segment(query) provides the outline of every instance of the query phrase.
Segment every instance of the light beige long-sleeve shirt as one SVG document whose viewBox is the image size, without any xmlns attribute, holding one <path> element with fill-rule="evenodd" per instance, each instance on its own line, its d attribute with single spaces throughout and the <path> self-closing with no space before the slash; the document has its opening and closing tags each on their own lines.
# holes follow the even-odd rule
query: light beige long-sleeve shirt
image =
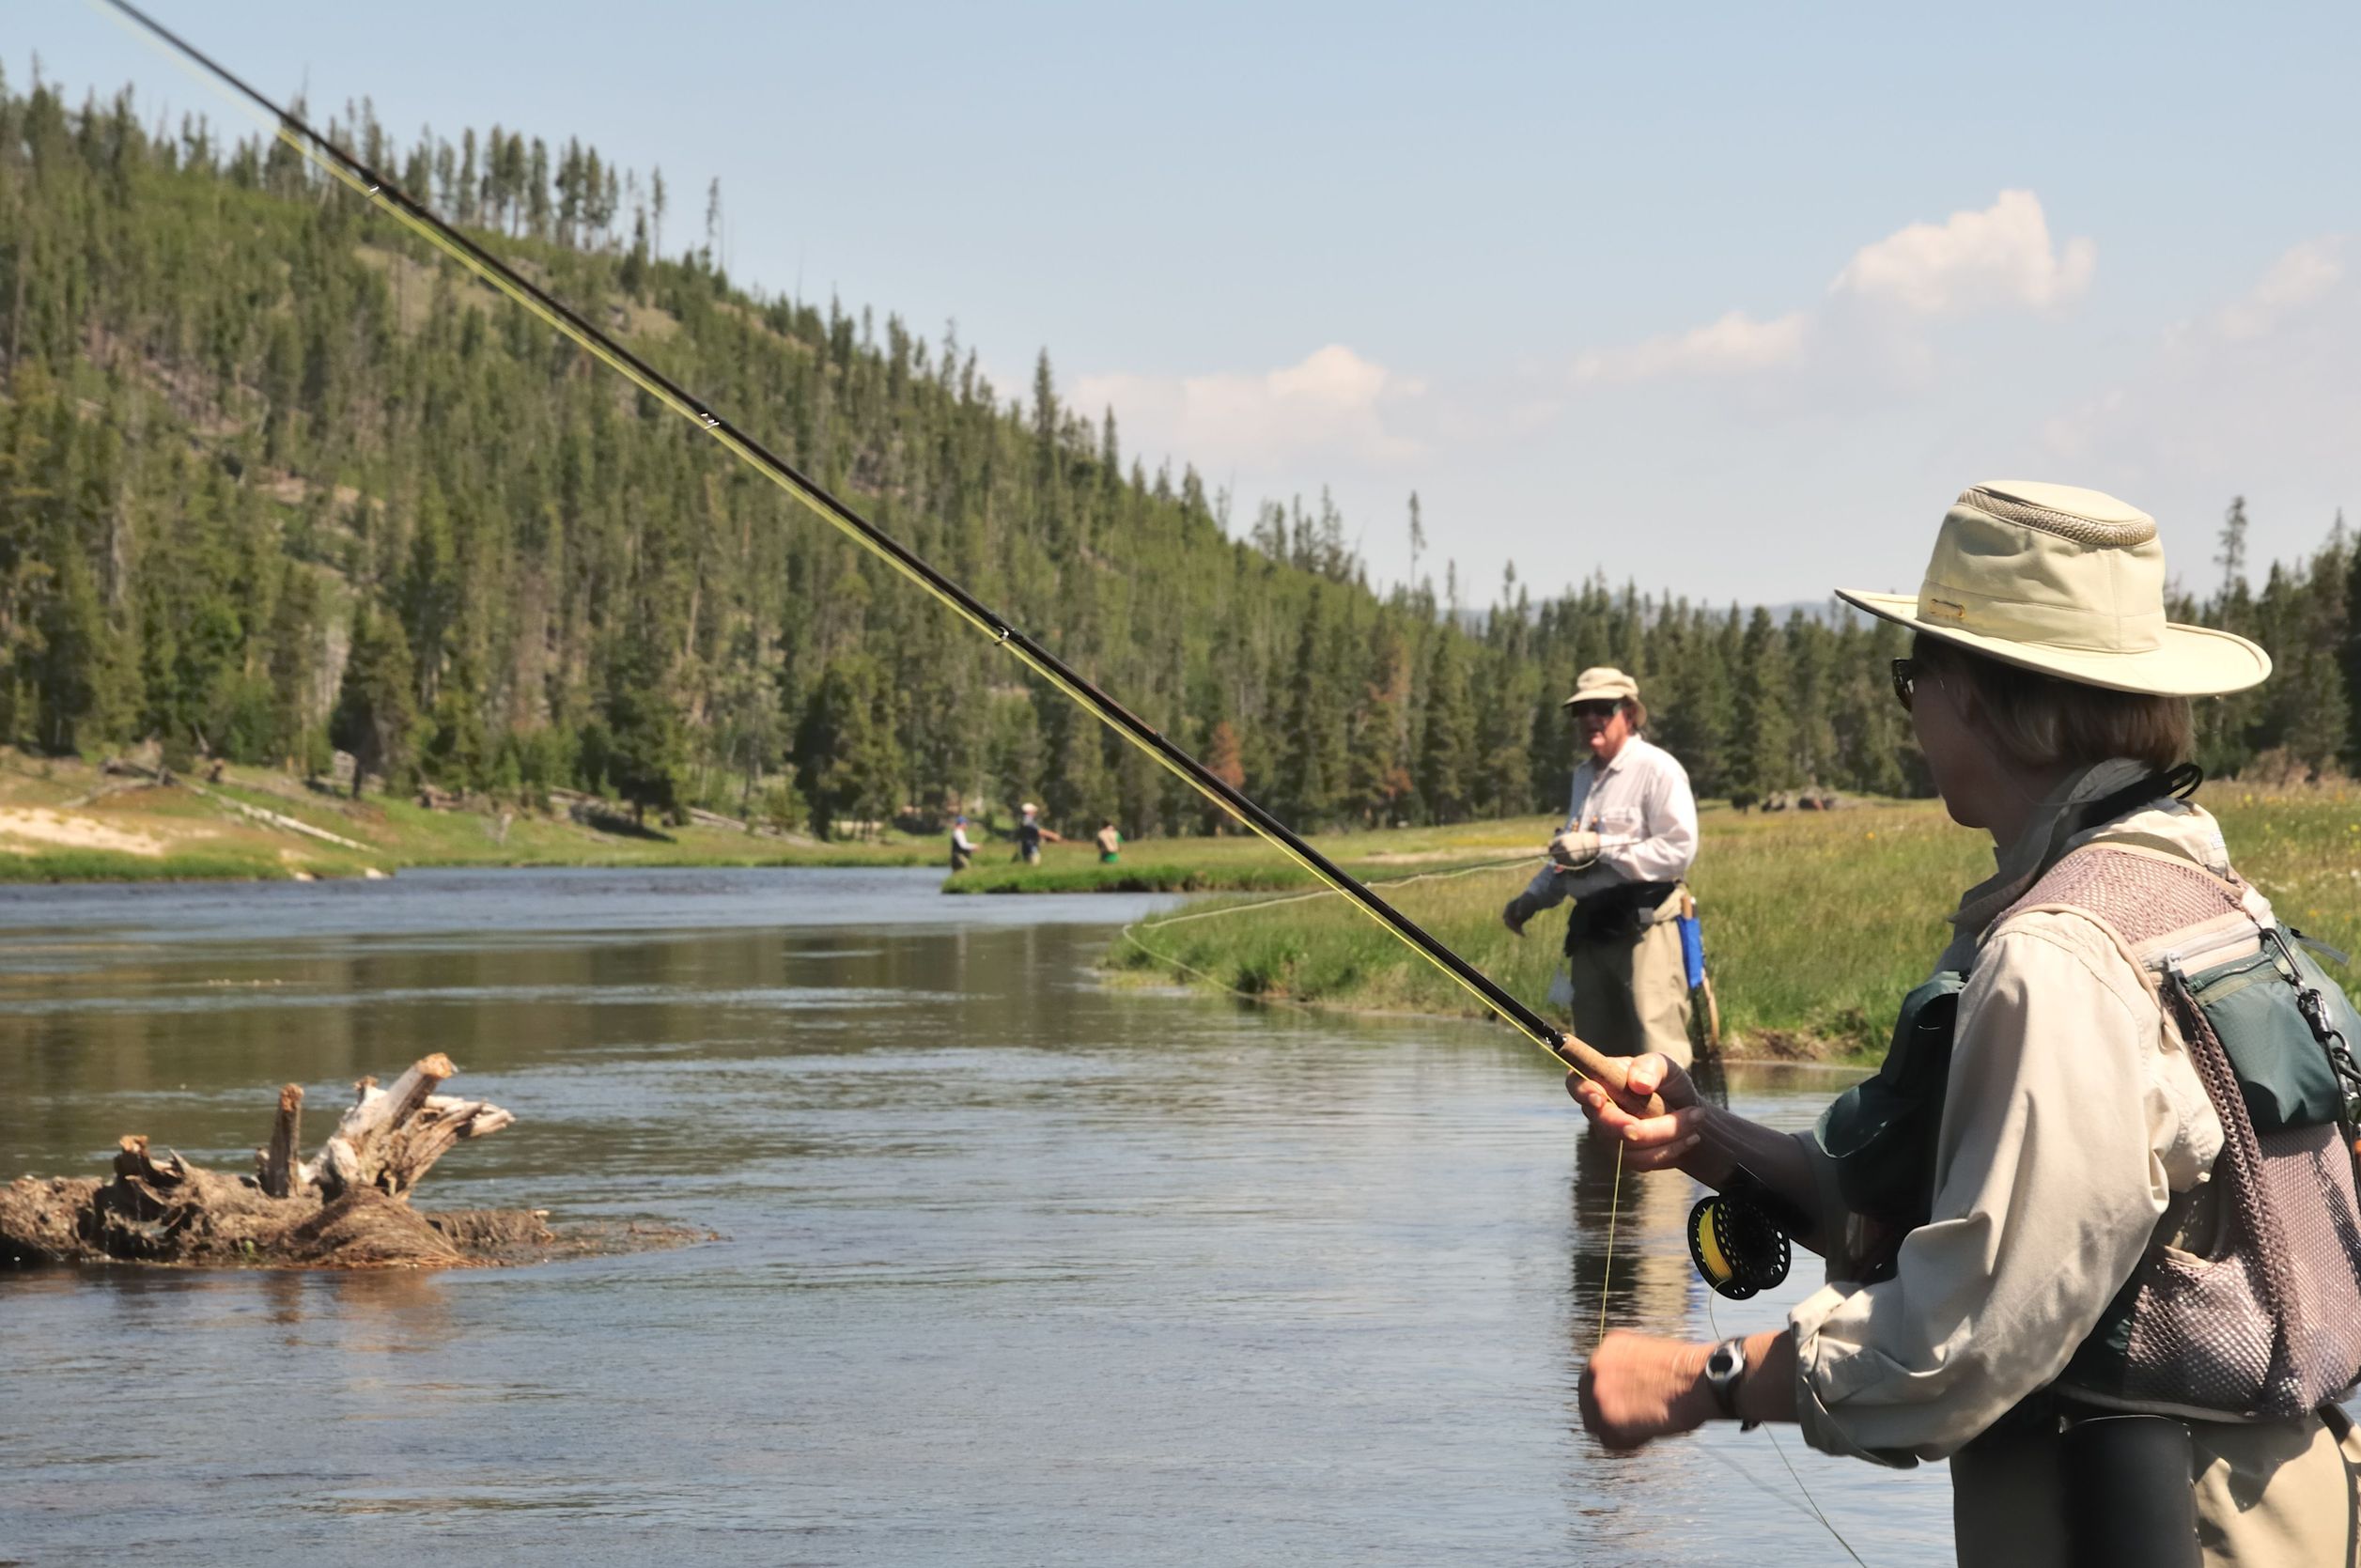
<svg viewBox="0 0 2361 1568">
<path fill-rule="evenodd" d="M 1580 872 L 1545 866 L 1530 881 L 1526 893 L 1538 910 L 1604 891 L 1621 882 L 1675 882 L 1685 877 L 1695 860 L 1699 835 L 1697 807 L 1686 771 L 1671 754 L 1639 736 L 1632 736 L 1604 768 L 1588 759 L 1574 769 L 1565 828 L 1599 833 L 1600 859 Z"/>
<path fill-rule="evenodd" d="M 1903 1241 L 1894 1277 L 1871 1286 L 1832 1281 L 1790 1314 L 1799 1348 L 1798 1417 L 1812 1446 L 1899 1466 L 1948 1456 L 2058 1374 L 2136 1265 L 2171 1197 L 2207 1179 L 2224 1135 L 2182 1043 L 2133 965 L 2093 924 L 2067 913 L 2029 912 L 1993 924 L 2023 893 L 2072 809 L 2140 778 L 2138 765 L 2116 761 L 2067 781 L 1989 878 L 1963 898 L 1941 968 L 1973 967 L 1959 1003 L 1930 1221 Z M 2196 806 L 2176 802 L 2145 809 L 2066 843 L 2125 842 L 2171 852 L 2224 876 L 2228 856 L 2213 818 Z M 2269 906 L 2250 891 L 2248 908 L 2266 921 Z M 1803 1146 L 1825 1174 L 1826 1164 L 1808 1136 Z"/>
</svg>

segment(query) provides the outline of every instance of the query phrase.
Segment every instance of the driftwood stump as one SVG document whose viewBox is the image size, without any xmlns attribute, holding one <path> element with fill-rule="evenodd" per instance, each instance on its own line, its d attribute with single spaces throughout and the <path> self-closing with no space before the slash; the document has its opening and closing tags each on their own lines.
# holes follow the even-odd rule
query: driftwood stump
<svg viewBox="0 0 2361 1568">
<path fill-rule="evenodd" d="M 515 1120 L 509 1111 L 485 1103 L 434 1093 L 458 1069 L 440 1052 L 420 1061 L 385 1091 L 368 1078 L 317 1157 L 298 1161 L 303 1090 L 291 1084 L 281 1089 L 270 1145 L 256 1152 L 256 1175 L 240 1179 L 194 1166 L 176 1152 L 157 1159 L 147 1135 L 120 1139 L 112 1180 L 26 1177 L 0 1191 L 0 1265 L 116 1262 L 351 1267 L 458 1264 L 552 1240 L 539 1211 L 474 1211 L 447 1216 L 420 1215 L 407 1197 L 427 1171 L 458 1143 L 503 1129 Z"/>
<path fill-rule="evenodd" d="M 302 1168 L 302 1181 L 318 1188 L 329 1201 L 362 1188 L 373 1188 L 397 1197 L 407 1195 L 427 1170 L 458 1142 L 496 1132 L 514 1122 L 511 1112 L 486 1103 L 434 1094 L 434 1090 L 458 1072 L 447 1056 L 438 1053 L 420 1060 L 388 1090 L 380 1090 L 372 1078 L 356 1084 L 357 1098 L 318 1157 Z"/>
</svg>

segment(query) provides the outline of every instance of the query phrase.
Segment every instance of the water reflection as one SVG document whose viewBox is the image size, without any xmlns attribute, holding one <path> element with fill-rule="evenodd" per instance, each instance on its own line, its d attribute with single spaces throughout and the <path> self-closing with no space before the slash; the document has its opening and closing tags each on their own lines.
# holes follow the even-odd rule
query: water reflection
<svg viewBox="0 0 2361 1568">
<path fill-rule="evenodd" d="M 1313 1017 L 1102 987 L 1091 966 L 1131 901 L 941 900 L 932 879 L 715 878 L 558 878 L 545 906 L 489 878 L 399 893 L 371 930 L 353 901 L 77 895 L 54 931 L 2 898 L 0 915 L 44 953 L 0 955 L 19 1008 L 0 1007 L 0 1170 L 89 1170 L 130 1130 L 240 1169 L 265 1131 L 277 1082 L 306 1084 L 313 1142 L 357 1077 L 443 1048 L 520 1124 L 445 1160 L 423 1196 L 448 1204 L 533 1203 L 569 1218 L 651 1214 L 723 1232 L 714 1246 L 510 1271 L 347 1276 L 131 1273 L 0 1278 L 0 1559 L 266 1562 L 433 1549 L 462 1560 L 629 1562 L 677 1553 L 713 1563 L 1734 1562 L 1825 1560 L 1833 1552 L 1759 1440 L 1720 1436 L 1616 1463 L 1574 1432 L 1574 1380 L 1599 1322 L 1703 1333 L 1679 1227 L 1688 1184 L 1614 1171 L 1530 1048 L 1481 1026 Z M 1823 1503 L 1857 1520 L 1873 1495 L 1880 1565 L 1943 1560 L 1941 1484 L 1803 1463 Z M 1818 1091 L 1733 1082 L 1748 1113 L 1809 1117 Z M 1731 1327 L 1776 1320 L 1771 1299 Z"/>
<path fill-rule="evenodd" d="M 1615 1141 L 1587 1133 L 1577 1138 L 1571 1188 L 1574 1216 L 1569 1263 L 1578 1340 L 1585 1353 L 1604 1325 L 1659 1333 L 1687 1333 L 1693 1296 L 1701 1289 L 1685 1248 L 1685 1224 L 1688 1210 L 1702 1189 L 1679 1172 L 1646 1172 L 1622 1168 Z"/>
</svg>

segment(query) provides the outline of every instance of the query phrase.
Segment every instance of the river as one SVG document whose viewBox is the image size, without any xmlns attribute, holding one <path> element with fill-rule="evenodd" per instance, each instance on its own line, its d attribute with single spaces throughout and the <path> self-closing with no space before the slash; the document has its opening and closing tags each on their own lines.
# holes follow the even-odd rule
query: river
<svg viewBox="0 0 2361 1568">
<path fill-rule="evenodd" d="M 1849 1560 L 1808 1508 L 1803 1487 L 1874 1568 L 1949 1561 L 1949 1489 L 1940 1468 L 1889 1473 L 1727 1427 L 1616 1459 L 1578 1432 L 1575 1380 L 1605 1304 L 1608 1321 L 1704 1338 L 1715 1331 L 1679 1234 L 1689 1194 L 1678 1177 L 1624 1182 L 1610 1281 L 1603 1280 L 1614 1169 L 1589 1146 L 1547 1062 L 1507 1031 L 1474 1024 L 1337 1017 L 1101 986 L 1093 959 L 1146 901 L 1105 896 L 943 899 L 932 871 L 411 873 L 387 883 L 0 890 L 0 1173 L 98 1173 L 121 1132 L 244 1171 L 284 1079 L 306 1085 L 313 1146 L 355 1079 L 443 1049 L 463 1068 L 455 1086 L 514 1110 L 517 1126 L 445 1158 L 420 1193 L 426 1206 L 544 1205 L 565 1219 L 659 1218 L 721 1233 L 704 1245 L 515 1269 L 365 1275 L 120 1271 L 0 1276 L 0 1562 L 344 1563 L 419 1551 L 463 1562 L 778 1564 L 1789 1564 Z M 1762 1071 L 1732 1085 L 1741 1110 L 1801 1126 L 1833 1090 L 1825 1074 Z M 1765 1326 L 1807 1289 L 1810 1261 L 1761 1301 L 1716 1304 L 1720 1331 Z"/>
</svg>

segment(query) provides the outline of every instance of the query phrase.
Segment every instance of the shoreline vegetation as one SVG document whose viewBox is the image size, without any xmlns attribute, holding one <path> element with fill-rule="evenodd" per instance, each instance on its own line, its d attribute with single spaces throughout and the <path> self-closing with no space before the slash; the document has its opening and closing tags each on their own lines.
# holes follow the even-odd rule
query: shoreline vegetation
<svg viewBox="0 0 2361 1568">
<path fill-rule="evenodd" d="M 575 795 L 545 813 L 493 806 L 429 807 L 401 796 L 368 794 L 359 800 L 275 769 L 232 766 L 165 784 L 134 773 L 111 773 L 78 758 L 43 758 L 0 750 L 0 884 L 36 882 L 294 879 L 381 877 L 410 869 L 475 867 L 917 866 L 938 864 L 944 855 L 938 839 L 884 831 L 873 841 L 822 841 L 800 834 L 755 832 L 711 818 L 677 827 L 636 823 L 626 806 Z"/>
<path fill-rule="evenodd" d="M 1991 873 L 1990 840 L 1949 822 L 1936 801 L 1874 803 L 1831 812 L 1740 813 L 1712 801 L 1701 810 L 1702 846 L 1693 878 L 1728 1053 L 1734 1060 L 1873 1060 L 1884 1049 L 1895 1004 L 1924 975 L 1949 936 L 1946 920 L 1961 891 Z M 1334 898 L 1271 904 L 1238 896 L 1234 917 L 1198 918 L 1223 906 L 1208 899 L 1173 916 L 1136 923 L 1104 960 L 1118 978 L 1224 990 L 1258 1000 L 1372 1012 L 1481 1017 L 1482 1004 L 1364 916 Z M 2282 919 L 2343 952 L 2361 954 L 2361 786 L 2344 784 L 2260 788 L 2231 780 L 2210 784 L 2199 799 L 2220 820 L 2239 871 L 2269 895 Z M 1561 957 L 1561 914 L 1541 916 L 1519 939 L 1500 925 L 1499 909 L 1530 875 L 1523 865 L 1381 889 L 1397 907 L 1516 995 L 1539 1001 Z M 1475 825 L 1450 862 L 1482 862 L 1520 834 L 1537 867 L 1551 818 Z M 1372 880 L 1449 866 L 1351 858 L 1346 842 L 1323 846 Z M 1443 848 L 1459 830 L 1425 830 Z"/>
<path fill-rule="evenodd" d="M 943 838 L 883 832 L 873 842 L 830 842 L 697 821 L 679 828 L 636 827 L 624 808 L 576 798 L 551 814 L 432 807 L 380 795 L 354 801 L 271 769 L 234 768 L 181 786 L 102 772 L 90 763 L 0 752 L 0 882 L 362 877 L 423 867 L 940 866 Z M 1989 872 L 1989 842 L 1949 823 L 1934 801 L 1848 803 L 1837 811 L 1742 812 L 1705 802 L 1696 888 L 1730 1055 L 1756 1059 L 1817 1060 L 1872 1056 L 1883 1048 L 1892 1005 L 1932 962 L 1958 892 Z M 1341 900 L 1289 896 L 1318 890 L 1312 877 L 1258 838 L 1238 834 L 1132 841 L 1110 866 L 1086 844 L 1048 845 L 1040 866 L 1021 865 L 1008 838 L 987 838 L 976 865 L 943 885 L 953 894 L 1103 892 L 1206 893 L 1184 910 L 1135 924 L 1103 960 L 1116 982 L 1230 991 L 1258 1001 L 1392 1014 L 1481 1017 L 1476 1001 Z M 1520 997 L 1545 997 L 1560 955 L 1560 918 L 1545 916 L 1514 939 L 1499 923 L 1499 909 L 1530 876 L 1557 820 L 1537 816 L 1321 836 L 1318 846 Z M 2199 798 L 2221 820 L 2237 863 L 2291 923 L 2339 950 L 2361 953 L 2361 784 L 2266 784 L 2213 781 Z"/>
</svg>

